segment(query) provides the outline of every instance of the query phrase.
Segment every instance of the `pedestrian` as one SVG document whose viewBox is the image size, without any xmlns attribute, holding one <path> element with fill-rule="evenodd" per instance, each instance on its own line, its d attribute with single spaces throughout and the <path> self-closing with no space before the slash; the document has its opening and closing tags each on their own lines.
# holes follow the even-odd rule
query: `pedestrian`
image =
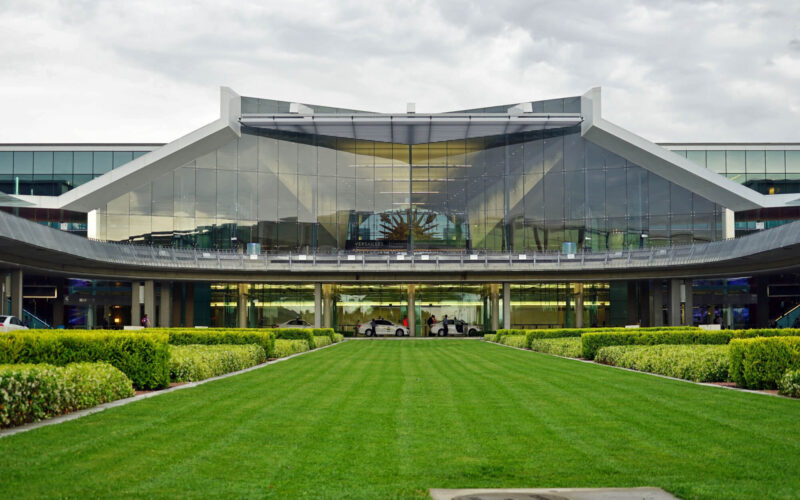
<svg viewBox="0 0 800 500">
<path fill-rule="evenodd" d="M 448 319 L 447 315 L 445 315 L 442 322 L 443 322 L 443 335 L 446 336 L 448 335 Z"/>
<path fill-rule="evenodd" d="M 431 315 L 427 320 L 428 332 L 428 336 L 432 336 L 433 332 L 432 331 L 432 326 L 435 322 L 435 315 Z"/>
<path fill-rule="evenodd" d="M 406 317 L 404 317 L 402 321 L 402 323 L 403 327 L 408 328 L 408 318 Z"/>
<path fill-rule="evenodd" d="M 372 318 L 370 324 L 371 332 L 371 334 L 373 337 L 376 333 L 376 322 L 375 318 Z"/>
<path fill-rule="evenodd" d="M 141 320 L 141 326 L 145 328 L 150 328 L 151 326 L 151 324 L 148 314 L 144 314 L 144 315 Z"/>
</svg>

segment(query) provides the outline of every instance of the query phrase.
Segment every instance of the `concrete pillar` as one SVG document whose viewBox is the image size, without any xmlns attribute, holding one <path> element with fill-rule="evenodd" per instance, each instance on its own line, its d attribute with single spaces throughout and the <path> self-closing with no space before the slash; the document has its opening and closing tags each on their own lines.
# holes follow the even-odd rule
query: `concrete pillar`
<svg viewBox="0 0 800 500">
<path fill-rule="evenodd" d="M 171 282 L 161 282 L 160 299 L 160 306 L 158 326 L 166 328 L 171 326 L 171 322 L 172 290 L 172 286 Z"/>
<path fill-rule="evenodd" d="M 238 301 L 237 305 L 238 319 L 238 328 L 247 328 L 248 324 L 247 323 L 248 316 L 247 311 L 247 293 L 248 289 L 247 284 L 239 284 L 238 289 Z"/>
<path fill-rule="evenodd" d="M 681 288 L 682 280 L 674 279 L 669 280 L 669 326 L 677 326 L 681 325 Z"/>
<path fill-rule="evenodd" d="M 87 309 L 86 326 L 87 329 L 94 329 L 96 312 L 95 310 L 96 306 L 91 304 Z"/>
<path fill-rule="evenodd" d="M 323 323 L 325 328 L 333 328 L 332 322 L 333 310 L 332 306 L 333 292 L 333 284 L 328 284 L 323 286 L 323 308 L 324 312 L 323 317 Z"/>
<path fill-rule="evenodd" d="M 575 328 L 584 328 L 584 302 L 583 287 L 583 283 L 575 283 Z"/>
<path fill-rule="evenodd" d="M 627 283 L 627 302 L 626 325 L 639 324 L 638 309 L 638 298 L 637 281 L 628 280 Z"/>
<path fill-rule="evenodd" d="M 185 309 L 185 327 L 194 327 L 194 283 L 186 283 Z"/>
<path fill-rule="evenodd" d="M 318 282 L 314 284 L 314 328 L 321 328 L 322 322 L 322 284 Z"/>
<path fill-rule="evenodd" d="M 409 333 L 410 336 L 416 336 L 416 323 L 415 300 L 415 285 L 411 284 L 412 285 L 408 285 L 407 296 L 408 323 Z"/>
<path fill-rule="evenodd" d="M 22 270 L 16 270 L 11 273 L 11 282 L 10 286 L 11 302 L 11 315 L 15 316 L 22 321 L 23 313 L 23 274 Z"/>
<path fill-rule="evenodd" d="M 655 327 L 663 326 L 663 284 L 662 280 L 654 280 L 654 281 L 650 289 L 651 301 L 652 302 L 651 309 L 651 320 L 650 324 Z"/>
<path fill-rule="evenodd" d="M 503 329 L 511 329 L 511 302 L 510 283 L 505 282 L 502 284 L 503 288 Z"/>
<path fill-rule="evenodd" d="M 0 314 L 5 315 L 9 314 L 8 299 L 10 291 L 10 275 L 3 272 L 0 276 Z"/>
<path fill-rule="evenodd" d="M 684 304 L 685 302 L 684 311 L 684 325 L 693 326 L 693 280 L 689 279 L 684 281 Z"/>
<path fill-rule="evenodd" d="M 155 282 L 152 280 L 146 280 L 144 283 L 144 313 L 148 318 L 151 326 L 156 326 L 155 293 Z"/>
<path fill-rule="evenodd" d="M 496 284 L 490 284 L 490 292 L 491 312 L 490 310 L 491 330 L 496 332 L 499 328 L 499 318 L 500 314 L 499 301 L 499 286 Z"/>
<path fill-rule="evenodd" d="M 140 292 L 141 284 L 137 280 L 131 283 L 131 326 L 137 326 L 141 324 Z"/>
<path fill-rule="evenodd" d="M 767 328 L 770 322 L 769 313 L 769 302 L 767 290 L 768 286 L 768 279 L 764 277 L 755 278 L 757 299 L 755 319 L 755 328 Z"/>
<path fill-rule="evenodd" d="M 55 328 L 59 326 L 65 325 L 64 316 L 64 303 L 63 286 L 59 285 L 57 288 L 56 297 L 53 304 L 53 321 L 51 326 Z"/>
</svg>

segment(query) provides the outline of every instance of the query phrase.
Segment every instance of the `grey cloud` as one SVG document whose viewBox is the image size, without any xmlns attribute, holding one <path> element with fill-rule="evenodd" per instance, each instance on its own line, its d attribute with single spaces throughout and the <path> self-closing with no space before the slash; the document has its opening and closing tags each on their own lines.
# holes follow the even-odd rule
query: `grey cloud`
<svg viewBox="0 0 800 500">
<path fill-rule="evenodd" d="M 3 142 L 57 140 L 167 140 L 186 132 L 215 110 L 215 88 L 226 84 L 245 94 L 373 110 L 400 111 L 404 102 L 417 100 L 420 110 L 438 111 L 577 94 L 597 85 L 604 87 L 606 116 L 652 141 L 797 141 L 800 78 L 792 63 L 800 48 L 797 23 L 800 7 L 788 3 L 781 7 L 751 2 L 639 1 L 433 1 L 385 2 L 349 0 L 338 2 L 151 2 L 82 2 L 5 2 L 0 17 L 0 55 L 6 63 L 0 81 L 8 91 L 1 96 L 0 138 Z M 105 102 L 121 102 L 115 114 L 102 105 L 87 113 L 77 97 L 87 92 Z M 35 119 L 55 105 L 64 117 L 46 123 Z M 26 24 L 32 24 L 36 36 L 10 39 L 13 32 L 26 33 Z M 101 125 L 112 119 L 121 126 L 110 129 Z M 163 109 L 162 116 L 152 116 L 152 109 Z M 157 122 L 157 127 L 141 127 L 149 121 Z M 66 96 L 56 103 L 52 93 Z M 169 137 L 152 137 L 155 130 Z M 32 77 L 56 73 L 54 78 Z"/>
</svg>

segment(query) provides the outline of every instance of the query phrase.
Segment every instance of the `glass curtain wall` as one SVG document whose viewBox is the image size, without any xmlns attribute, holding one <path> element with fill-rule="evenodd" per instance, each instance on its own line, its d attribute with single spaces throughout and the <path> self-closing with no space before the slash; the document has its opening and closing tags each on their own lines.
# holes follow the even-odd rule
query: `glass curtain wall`
<svg viewBox="0 0 800 500">
<path fill-rule="evenodd" d="M 575 314 L 576 294 L 580 288 L 574 283 L 543 283 L 511 284 L 511 327 L 523 329 L 575 327 Z M 583 321 L 585 327 L 596 326 L 600 327 L 609 325 L 609 314 L 610 300 L 608 283 L 583 283 Z"/>
<path fill-rule="evenodd" d="M 241 138 L 113 201 L 98 210 L 97 238 L 115 241 L 130 241 L 180 247 L 232 249 L 253 241 L 261 244 L 263 251 L 332 252 L 343 250 L 561 251 L 565 242 L 590 252 L 717 240 L 721 238 L 721 207 L 581 138 L 578 128 L 561 130 L 412 145 L 253 130 L 246 130 Z"/>
</svg>

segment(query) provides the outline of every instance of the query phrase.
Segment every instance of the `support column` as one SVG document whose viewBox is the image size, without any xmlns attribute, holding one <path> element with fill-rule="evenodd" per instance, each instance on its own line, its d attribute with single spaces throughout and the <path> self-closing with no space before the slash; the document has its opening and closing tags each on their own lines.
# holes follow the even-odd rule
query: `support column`
<svg viewBox="0 0 800 500">
<path fill-rule="evenodd" d="M 639 324 L 638 311 L 638 296 L 637 281 L 628 280 L 627 283 L 627 302 L 626 325 L 630 325 Z"/>
<path fill-rule="evenodd" d="M 415 298 L 415 285 L 411 284 L 412 285 L 408 285 L 407 296 L 408 323 L 409 333 L 410 336 L 416 336 L 416 321 Z"/>
<path fill-rule="evenodd" d="M 769 315 L 769 300 L 767 292 L 768 280 L 766 277 L 755 277 L 757 299 L 755 319 L 755 328 L 765 328 L 769 327 L 770 320 Z"/>
<path fill-rule="evenodd" d="M 500 314 L 499 301 L 499 286 L 496 284 L 490 284 L 490 299 L 491 305 L 490 309 L 491 330 L 496 332 L 499 328 L 499 318 Z"/>
<path fill-rule="evenodd" d="M 322 322 L 322 284 L 318 282 L 314 284 L 314 328 L 321 328 Z"/>
<path fill-rule="evenodd" d="M 131 320 L 130 324 L 133 326 L 137 326 L 141 324 L 140 292 L 141 287 L 140 282 L 136 281 L 131 283 Z"/>
<path fill-rule="evenodd" d="M 11 315 L 15 316 L 22 322 L 23 310 L 23 272 L 20 270 L 16 270 L 11 273 L 11 283 L 10 287 L 11 299 Z"/>
<path fill-rule="evenodd" d="M 681 325 L 681 287 L 682 281 L 677 279 L 671 279 L 669 282 L 669 326 L 677 326 Z"/>
<path fill-rule="evenodd" d="M 651 298 L 652 302 L 651 311 L 651 325 L 656 327 L 663 326 L 663 284 L 662 280 L 655 280 L 651 288 Z"/>
<path fill-rule="evenodd" d="M 693 280 L 689 279 L 684 281 L 684 295 L 685 293 L 684 302 L 685 303 L 684 310 L 684 325 L 693 326 Z"/>
<path fill-rule="evenodd" d="M 237 304 L 238 322 L 238 328 L 247 328 L 248 325 L 247 322 L 248 317 L 247 312 L 247 290 L 248 292 L 247 284 L 239 284 L 238 289 L 238 300 Z"/>
<path fill-rule="evenodd" d="M 502 283 L 503 289 L 503 329 L 511 329 L 511 314 L 510 291 L 510 283 L 506 282 Z"/>
<path fill-rule="evenodd" d="M 575 328 L 584 328 L 584 304 L 583 287 L 583 283 L 575 283 Z"/>
<path fill-rule="evenodd" d="M 186 283 L 185 310 L 185 327 L 194 327 L 195 310 L 194 309 L 194 283 Z"/>
<path fill-rule="evenodd" d="M 10 291 L 10 275 L 5 273 L 0 275 L 0 315 L 5 315 L 10 314 L 8 309 L 8 299 Z"/>
<path fill-rule="evenodd" d="M 333 328 L 332 324 L 332 320 L 333 310 L 332 306 L 333 284 L 328 284 L 323 286 L 323 308 L 324 312 L 323 317 L 324 328 Z"/>
<path fill-rule="evenodd" d="M 53 304 L 53 322 L 51 326 L 55 328 L 59 326 L 65 326 L 64 317 L 64 304 L 63 285 L 59 284 L 57 287 L 56 298 Z"/>
<path fill-rule="evenodd" d="M 161 327 L 166 328 L 171 326 L 171 313 L 172 297 L 171 282 L 161 282 L 160 299 L 160 305 L 158 326 Z"/>
<path fill-rule="evenodd" d="M 144 314 L 149 318 L 150 325 L 156 325 L 155 308 L 155 284 L 153 280 L 146 280 L 144 283 Z"/>
</svg>

